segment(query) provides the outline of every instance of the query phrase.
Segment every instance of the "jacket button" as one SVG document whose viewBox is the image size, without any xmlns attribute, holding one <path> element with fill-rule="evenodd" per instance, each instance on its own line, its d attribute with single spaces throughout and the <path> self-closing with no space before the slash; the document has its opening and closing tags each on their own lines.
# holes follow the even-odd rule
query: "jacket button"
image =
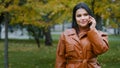
<svg viewBox="0 0 120 68">
<path fill-rule="evenodd" d="M 80 55 L 82 52 L 83 51 L 80 51 Z"/>
</svg>

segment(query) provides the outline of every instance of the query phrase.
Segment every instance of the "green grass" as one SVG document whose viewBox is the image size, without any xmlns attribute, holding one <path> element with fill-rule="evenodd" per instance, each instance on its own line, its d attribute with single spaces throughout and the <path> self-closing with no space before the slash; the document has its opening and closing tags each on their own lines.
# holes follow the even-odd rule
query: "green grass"
<svg viewBox="0 0 120 68">
<path fill-rule="evenodd" d="M 54 67 L 55 55 L 56 47 L 55 43 L 54 45 L 50 47 L 51 46 L 45 46 L 42 42 L 41 47 L 42 48 L 37 48 L 37 46 L 35 42 L 30 40 L 31 41 L 23 40 L 25 41 L 19 40 L 14 40 L 16 41 L 10 40 L 9 43 L 9 64 L 10 68 L 52 68 Z M 3 45 L 4 45 L 2 40 L 0 43 L 0 68 L 4 68 L 4 51 L 3 47 L 4 49 Z"/>
<path fill-rule="evenodd" d="M 100 56 L 99 55 L 99 60 L 101 63 L 103 68 L 120 68 L 120 35 L 116 36 L 114 35 L 110 35 L 109 38 L 109 48 L 108 52 L 107 52 L 104 54 Z"/>
<path fill-rule="evenodd" d="M 53 46 L 45 46 L 42 41 L 41 46 L 42 47 L 38 48 L 37 47 L 36 43 L 32 40 L 9 40 L 9 68 L 54 68 L 55 59 L 55 55 L 57 42 L 59 37 L 58 36 L 60 35 L 54 35 L 55 42 L 54 40 Z M 99 57 L 99 61 L 102 66 L 102 68 L 120 68 L 120 36 L 116 36 L 113 35 L 109 36 L 109 47 L 110 47 L 109 51 L 104 54 L 100 56 Z M 4 41 L 2 41 L 4 40 L 0 41 L 0 68 L 4 68 Z"/>
</svg>

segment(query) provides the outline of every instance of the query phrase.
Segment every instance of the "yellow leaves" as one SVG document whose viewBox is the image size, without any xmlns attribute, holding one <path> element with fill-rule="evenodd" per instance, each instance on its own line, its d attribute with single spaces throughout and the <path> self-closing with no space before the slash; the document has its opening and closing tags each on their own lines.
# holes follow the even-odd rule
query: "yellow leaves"
<svg viewBox="0 0 120 68">
<path fill-rule="evenodd" d="M 95 1 L 94 9 L 94 13 L 100 15 L 100 16 L 103 15 L 105 16 L 102 18 L 106 19 L 110 17 L 112 13 L 113 14 L 116 15 L 117 13 L 117 16 L 119 12 L 118 9 L 120 9 L 120 7 L 118 7 L 118 3 L 115 3 L 111 1 L 106 0 L 103 0 L 99 1 Z M 116 16 L 115 15 L 115 17 L 116 17 Z"/>
<path fill-rule="evenodd" d="M 13 0 L 14 3 L 12 3 L 18 5 L 20 0 Z"/>
<path fill-rule="evenodd" d="M 110 25 L 114 28 L 118 28 L 118 26 L 117 22 L 116 22 L 112 20 L 110 20 Z"/>
<path fill-rule="evenodd" d="M 70 23 L 72 18 L 72 13 L 73 7 L 77 4 L 81 2 L 84 2 L 88 4 L 89 5 L 91 5 L 92 0 L 48 0 L 45 2 L 42 1 L 44 0 L 27 0 L 25 4 L 21 6 L 18 5 L 20 0 L 12 0 L 12 5 L 11 3 L 8 8 L 4 8 L 4 3 L 2 7 L 2 5 L 0 5 L 0 9 L 3 9 L 1 10 L 0 11 L 0 13 L 4 11 L 3 10 L 10 12 L 11 17 L 12 15 L 11 22 L 14 23 L 18 23 L 23 22 L 23 24 L 32 24 L 38 26 L 50 26 L 57 23 L 61 23 L 65 20 L 68 20 Z M 116 9 L 120 11 L 118 5 L 120 4 L 116 5 L 112 3 L 110 5 L 108 0 L 100 0 L 102 1 L 97 0 L 96 2 L 95 0 L 94 10 L 95 14 L 97 14 L 101 16 L 102 14 L 103 16 L 103 18 L 108 18 L 111 14 L 111 12 L 108 11 L 108 8 L 112 8 L 112 13 L 116 13 L 115 14 L 115 16 L 119 16 L 120 15 L 116 10 Z M 5 4 L 7 1 L 7 3 L 11 1 L 11 0 L 5 0 Z M 50 20 L 48 21 L 46 23 L 46 20 Z M 47 17 L 44 17 L 45 16 Z"/>
<path fill-rule="evenodd" d="M 20 10 L 20 7 L 16 5 L 12 5 L 7 8 L 5 8 L 5 11 L 9 12 L 17 10 Z"/>
<path fill-rule="evenodd" d="M 4 7 L 3 5 L 0 5 L 0 15 L 2 11 L 3 12 L 5 8 Z"/>
<path fill-rule="evenodd" d="M 103 3 L 108 3 L 108 0 L 102 0 Z"/>
<path fill-rule="evenodd" d="M 4 3 L 8 3 L 12 0 L 4 0 Z"/>
<path fill-rule="evenodd" d="M 120 25 L 120 17 L 118 20 L 118 21 Z"/>
<path fill-rule="evenodd" d="M 103 3 L 102 1 L 102 3 L 98 1 L 99 2 L 95 2 L 94 9 L 95 14 L 99 14 L 100 15 L 104 12 L 106 12 L 107 6 L 108 5 L 104 5 L 107 3 Z"/>
<path fill-rule="evenodd" d="M 113 23 L 110 25 L 114 28 L 118 28 L 118 25 L 114 23 Z"/>
</svg>

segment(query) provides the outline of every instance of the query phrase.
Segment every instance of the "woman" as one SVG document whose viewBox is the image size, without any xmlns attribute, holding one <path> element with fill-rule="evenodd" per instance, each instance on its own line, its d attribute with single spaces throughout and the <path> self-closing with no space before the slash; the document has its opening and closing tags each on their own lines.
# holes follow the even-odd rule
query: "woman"
<svg viewBox="0 0 120 68">
<path fill-rule="evenodd" d="M 105 52 L 109 49 L 108 47 L 108 43 L 107 36 L 106 34 L 100 31 L 99 31 L 95 28 L 96 24 L 96 22 L 93 16 L 92 12 L 88 6 L 84 3 L 80 3 L 76 5 L 73 10 L 73 17 L 72 28 L 70 29 L 68 29 L 62 33 L 60 38 L 59 41 L 57 49 L 56 58 L 56 62 L 55 67 L 58 68 L 101 68 L 99 64 L 98 65 L 97 56 Z"/>
</svg>

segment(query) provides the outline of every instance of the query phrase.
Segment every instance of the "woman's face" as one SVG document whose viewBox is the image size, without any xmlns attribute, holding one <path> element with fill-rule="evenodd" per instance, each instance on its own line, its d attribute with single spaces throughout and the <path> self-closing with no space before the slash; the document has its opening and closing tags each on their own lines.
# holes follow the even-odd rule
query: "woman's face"
<svg viewBox="0 0 120 68">
<path fill-rule="evenodd" d="M 75 18 L 76 16 L 76 21 L 79 26 L 83 28 L 88 27 L 89 21 L 90 16 L 89 15 L 87 11 L 85 9 L 81 8 L 77 10 L 76 13 Z"/>
</svg>

